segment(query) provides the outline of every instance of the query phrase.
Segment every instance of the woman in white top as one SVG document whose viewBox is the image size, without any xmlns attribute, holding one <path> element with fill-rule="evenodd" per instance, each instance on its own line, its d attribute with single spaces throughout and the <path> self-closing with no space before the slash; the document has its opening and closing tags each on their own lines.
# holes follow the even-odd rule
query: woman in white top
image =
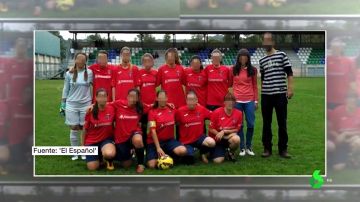
<svg viewBox="0 0 360 202">
<path fill-rule="evenodd" d="M 65 110 L 65 124 L 70 127 L 70 140 L 71 146 L 79 146 L 79 134 L 83 127 L 85 120 L 85 116 L 87 108 L 91 105 L 92 95 L 92 90 L 93 74 L 91 70 L 86 67 L 87 57 L 84 53 L 78 53 L 75 57 L 75 64 L 74 68 L 70 71 L 66 72 L 63 91 L 61 109 Z M 72 160 L 77 160 L 78 156 L 76 155 L 72 157 Z M 82 160 L 86 158 L 85 156 L 82 156 Z"/>
</svg>

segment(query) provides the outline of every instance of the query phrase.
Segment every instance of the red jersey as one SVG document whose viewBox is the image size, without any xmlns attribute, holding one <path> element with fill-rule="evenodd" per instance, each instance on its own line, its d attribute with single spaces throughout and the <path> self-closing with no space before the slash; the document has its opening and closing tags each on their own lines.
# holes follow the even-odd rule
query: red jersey
<svg viewBox="0 0 360 202">
<path fill-rule="evenodd" d="M 331 112 L 331 121 L 333 125 L 334 130 L 340 133 L 347 131 L 360 131 L 360 108 L 359 108 L 354 111 L 347 111 L 346 107 L 345 105 L 341 105 L 337 107 Z"/>
<path fill-rule="evenodd" d="M 28 138 L 32 136 L 33 134 L 33 114 L 32 105 L 19 104 L 15 104 L 11 109 L 10 126 L 11 130 L 9 130 L 9 138 L 8 136 L 9 144 L 12 145 L 19 144 L 24 142 Z"/>
<path fill-rule="evenodd" d="M 207 83 L 206 76 L 204 71 L 196 72 L 191 69 L 192 68 L 189 68 L 185 69 L 185 78 L 184 80 L 187 92 L 191 90 L 193 90 L 196 94 L 197 95 L 199 104 L 203 105 L 201 106 L 206 106 L 207 94 Z"/>
<path fill-rule="evenodd" d="M 112 77 L 114 69 L 115 68 L 111 65 L 107 65 L 106 67 L 102 67 L 98 64 L 94 64 L 89 67 L 89 68 L 93 73 L 93 103 L 95 102 L 96 92 L 98 89 L 103 88 L 107 91 L 108 97 L 108 102 L 111 102 L 112 100 Z"/>
<path fill-rule="evenodd" d="M 167 107 L 163 108 L 152 109 L 149 111 L 148 118 L 150 129 L 157 129 L 156 130 L 157 136 L 159 141 L 165 141 L 170 139 L 174 139 L 174 135 L 175 115 L 175 111 Z M 149 135 L 148 133 L 147 143 L 150 144 L 154 143 L 151 132 L 151 130 L 150 131 Z"/>
<path fill-rule="evenodd" d="M 225 130 L 231 130 L 233 129 L 240 130 L 242 123 L 242 112 L 234 108 L 230 116 L 225 113 L 225 109 L 224 107 L 220 107 L 213 112 L 211 117 L 209 127 L 210 129 L 214 129 L 218 131 Z M 216 134 L 209 133 L 209 136 L 215 138 Z"/>
<path fill-rule="evenodd" d="M 156 98 L 157 77 L 157 70 L 151 69 L 149 71 L 145 69 L 140 69 L 142 70 L 139 70 L 139 82 L 140 89 L 141 101 L 146 104 L 152 104 L 155 102 Z"/>
<path fill-rule="evenodd" d="M 232 85 L 230 71 L 226 66 L 221 66 L 217 68 L 214 67 L 214 65 L 208 65 L 205 69 L 205 73 L 207 80 L 207 105 L 223 106 L 224 100 L 225 95 L 228 93 L 228 88 Z"/>
<path fill-rule="evenodd" d="M 354 63 L 350 58 L 341 56 L 341 57 L 332 56 L 328 56 L 327 59 L 327 102 L 337 104 L 344 104 L 347 93 L 350 87 L 350 84 L 354 78 L 353 79 L 354 69 Z"/>
<path fill-rule="evenodd" d="M 10 77 L 10 86 L 9 84 L 10 90 L 10 99 L 13 104 L 13 101 L 18 102 L 22 100 L 23 94 L 23 89 L 24 89 L 29 86 L 33 87 L 33 60 L 31 59 L 17 59 L 16 57 L 7 60 L 6 65 L 10 69 L 9 73 Z"/>
<path fill-rule="evenodd" d="M 122 143 L 127 141 L 131 136 L 134 132 L 141 132 L 141 129 L 139 124 L 141 117 L 137 112 L 135 107 L 132 108 L 128 106 L 128 101 L 126 100 L 118 100 L 112 103 L 114 107 L 116 112 L 115 127 L 114 139 L 116 144 Z"/>
<path fill-rule="evenodd" d="M 244 101 L 242 102 L 251 101 L 258 101 L 258 96 L 257 75 L 257 70 L 258 69 L 254 68 L 254 75 L 249 77 L 246 69 L 241 69 L 239 73 L 239 75 L 235 76 L 234 75 L 232 79 L 233 81 L 232 88 L 233 86 L 233 92 L 236 99 L 236 101 Z M 232 75 L 232 71 L 230 71 L 231 73 Z"/>
<path fill-rule="evenodd" d="M 114 129 L 113 127 L 113 123 L 115 115 L 115 112 L 114 107 L 109 104 L 108 103 L 104 109 L 105 110 L 99 110 L 98 115 L 98 119 L 96 120 L 93 116 L 92 112 L 88 112 L 85 117 L 85 121 L 84 128 L 86 129 L 85 140 L 85 145 L 89 145 L 98 143 L 107 139 L 113 136 Z"/>
<path fill-rule="evenodd" d="M 204 133 L 204 124 L 206 119 L 210 119 L 211 111 L 208 110 L 204 107 L 200 105 L 197 105 L 194 110 L 190 110 L 187 106 L 180 107 L 176 112 L 175 116 L 176 122 L 180 123 L 180 129 L 179 127 L 180 133 L 180 142 L 184 144 L 190 144 L 198 140 Z"/>
<path fill-rule="evenodd" d="M 137 66 L 133 65 L 130 65 L 132 66 L 125 69 L 120 63 L 120 65 L 114 68 L 113 83 L 113 87 L 115 87 L 115 100 L 123 100 L 127 99 L 128 92 L 129 90 L 134 88 L 138 85 L 139 81 L 138 80 L 138 76 L 139 72 Z"/>
<path fill-rule="evenodd" d="M 181 65 L 177 65 L 173 68 L 169 67 L 166 63 L 159 68 L 157 76 L 157 81 L 160 85 L 161 83 L 161 88 L 167 92 L 168 100 L 169 103 L 173 103 L 174 104 L 176 108 L 178 108 L 185 105 L 186 104 L 185 100 L 185 96 L 183 88 L 184 69 Z"/>
</svg>

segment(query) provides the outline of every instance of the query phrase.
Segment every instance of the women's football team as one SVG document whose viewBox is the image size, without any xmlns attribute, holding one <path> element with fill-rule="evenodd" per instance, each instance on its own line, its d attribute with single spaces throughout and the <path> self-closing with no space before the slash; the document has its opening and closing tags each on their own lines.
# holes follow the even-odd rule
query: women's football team
<svg viewBox="0 0 360 202">
<path fill-rule="evenodd" d="M 212 64 L 203 68 L 201 60 L 198 56 L 193 56 L 190 60 L 190 67 L 185 68 L 181 65 L 178 53 L 175 48 L 168 49 L 165 54 L 165 63 L 157 69 L 153 69 L 154 61 L 153 55 L 147 53 L 142 56 L 142 69 L 130 63 L 131 51 L 127 46 L 120 50 L 121 64 L 117 66 L 108 64 L 108 52 L 99 50 L 96 64 L 87 67 L 87 56 L 83 53 L 75 54 L 75 66 L 66 72 L 64 84 L 61 107 L 65 112 L 66 125 L 70 127 L 70 140 L 71 146 L 98 146 L 100 155 L 80 156 L 86 161 L 88 170 L 97 170 L 103 163 L 108 170 L 114 170 L 113 161 L 119 161 L 122 166 L 126 168 L 131 166 L 136 156 L 136 173 L 143 173 L 146 165 L 149 168 L 156 168 L 158 158 L 165 155 L 171 156 L 176 163 L 191 164 L 195 162 L 195 154 L 198 150 L 201 162 L 208 163 L 210 159 L 215 163 L 221 163 L 226 159 L 235 161 L 235 151 L 240 148 L 240 156 L 249 155 L 255 155 L 251 148 L 254 124 L 254 116 L 257 105 L 257 69 L 251 65 L 249 52 L 245 49 L 240 50 L 233 67 L 229 68 L 221 64 L 222 52 L 216 48 L 211 54 Z M 243 131 L 243 112 L 247 118 L 246 149 Z M 206 120 L 210 121 L 207 133 L 205 124 Z M 72 160 L 77 160 L 79 156 L 72 156 Z M 156 90 L 160 86 L 161 90 Z M 230 92 L 230 87 L 234 93 Z"/>
</svg>

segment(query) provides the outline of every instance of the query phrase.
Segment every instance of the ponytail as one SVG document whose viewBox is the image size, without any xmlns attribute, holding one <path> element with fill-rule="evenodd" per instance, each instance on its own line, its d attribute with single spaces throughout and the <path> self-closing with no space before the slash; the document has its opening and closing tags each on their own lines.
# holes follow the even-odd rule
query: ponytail
<svg viewBox="0 0 360 202">
<path fill-rule="evenodd" d="M 99 110 L 97 101 L 95 101 L 94 106 L 92 112 L 93 118 L 96 120 L 98 120 L 98 116 Z"/>
</svg>

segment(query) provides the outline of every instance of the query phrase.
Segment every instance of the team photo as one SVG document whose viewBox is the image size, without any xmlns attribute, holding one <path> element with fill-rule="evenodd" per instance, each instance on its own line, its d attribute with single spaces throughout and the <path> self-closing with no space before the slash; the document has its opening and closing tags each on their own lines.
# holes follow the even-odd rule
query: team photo
<svg viewBox="0 0 360 202">
<path fill-rule="evenodd" d="M 98 148 L 98 155 L 46 156 L 34 156 L 35 176 L 128 175 L 172 175 L 176 176 L 207 175 L 311 175 L 314 170 L 321 170 L 322 175 L 326 173 L 325 142 L 325 32 L 259 32 L 173 32 L 155 33 L 143 31 L 133 32 L 111 31 L 35 31 L 34 51 L 35 71 L 35 146 L 92 146 Z"/>
</svg>

